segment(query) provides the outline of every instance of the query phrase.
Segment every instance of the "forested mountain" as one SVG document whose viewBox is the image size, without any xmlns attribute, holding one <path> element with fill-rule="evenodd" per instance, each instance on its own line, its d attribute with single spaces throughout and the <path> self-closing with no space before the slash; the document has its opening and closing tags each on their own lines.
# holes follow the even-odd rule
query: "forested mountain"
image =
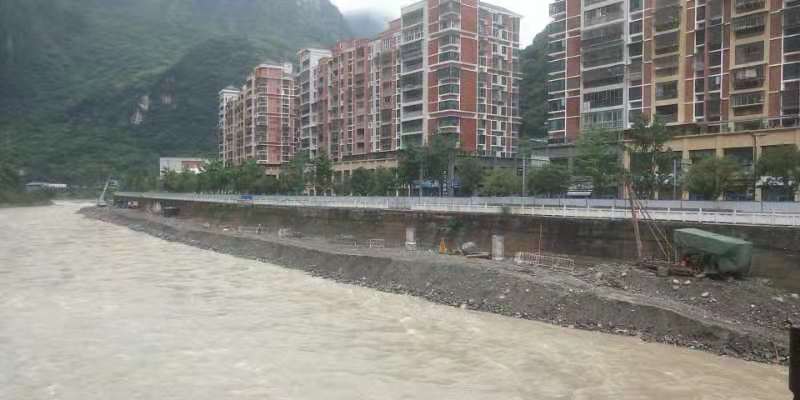
<svg viewBox="0 0 800 400">
<path fill-rule="evenodd" d="M 388 21 L 390 18 L 375 12 L 371 12 L 367 10 L 362 10 L 358 11 L 353 11 L 344 15 L 346 21 L 347 21 L 353 36 L 358 37 L 373 38 L 387 28 Z"/>
<path fill-rule="evenodd" d="M 523 50 L 521 54 L 521 69 L 523 73 L 523 80 L 521 84 L 521 112 L 523 119 L 522 134 L 529 138 L 545 137 L 547 133 L 546 123 L 548 112 L 547 95 L 546 90 L 548 69 L 546 49 L 548 44 L 547 32 L 543 31 L 535 37 L 533 43 Z"/>
<path fill-rule="evenodd" d="M 75 183 L 93 183 L 113 172 L 118 173 L 129 168 L 154 168 L 158 155 L 213 154 L 215 147 L 214 131 L 217 90 L 227 85 L 240 83 L 250 67 L 267 60 L 280 61 L 291 58 L 299 47 L 328 45 L 350 34 L 346 21 L 329 0 L 3 0 L 0 4 L 0 144 L 28 173 L 27 179 L 63 180 Z"/>
</svg>

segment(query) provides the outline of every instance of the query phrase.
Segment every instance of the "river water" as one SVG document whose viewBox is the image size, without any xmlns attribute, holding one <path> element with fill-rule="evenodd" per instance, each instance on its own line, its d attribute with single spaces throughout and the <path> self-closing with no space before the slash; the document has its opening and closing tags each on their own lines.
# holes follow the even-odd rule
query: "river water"
<svg viewBox="0 0 800 400">
<path fill-rule="evenodd" d="M 753 399 L 788 400 L 787 369 L 741 361 L 657 344 L 645 344 L 637 339 L 566 329 L 539 323 L 440 306 L 411 297 L 383 293 L 315 278 L 300 272 L 171 243 L 120 227 L 76 216 L 77 204 L 63 203 L 52 207 L 0 210 L 0 399 L 459 399 Z"/>
</svg>

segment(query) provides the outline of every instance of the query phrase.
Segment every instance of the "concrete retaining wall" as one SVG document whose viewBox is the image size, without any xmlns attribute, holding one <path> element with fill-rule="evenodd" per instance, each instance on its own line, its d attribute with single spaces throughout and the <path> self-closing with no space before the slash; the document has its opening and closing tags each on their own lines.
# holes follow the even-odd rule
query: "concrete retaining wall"
<svg viewBox="0 0 800 400">
<path fill-rule="evenodd" d="M 491 236 L 497 234 L 505 236 L 505 253 L 511 255 L 518 251 L 529 251 L 541 248 L 544 252 L 622 260 L 636 259 L 636 246 L 630 221 L 623 220 L 566 219 L 529 216 L 486 215 L 357 209 L 292 208 L 284 207 L 252 207 L 185 202 L 165 202 L 161 203 L 181 208 L 181 218 L 200 218 L 233 226 L 261 224 L 268 227 L 287 227 L 307 235 L 331 237 L 342 234 L 351 235 L 360 240 L 376 238 L 385 239 L 387 246 L 401 247 L 405 240 L 405 230 L 409 225 L 416 228 L 418 245 L 423 248 L 437 248 L 441 239 L 445 238 L 449 247 L 473 240 L 484 251 L 491 249 Z M 753 276 L 772 279 L 776 286 L 795 290 L 800 288 L 800 230 L 794 228 L 659 222 L 670 238 L 674 229 L 695 227 L 754 242 Z M 643 243 L 647 254 L 656 254 L 658 250 L 656 242 L 648 229 L 642 226 Z"/>
</svg>

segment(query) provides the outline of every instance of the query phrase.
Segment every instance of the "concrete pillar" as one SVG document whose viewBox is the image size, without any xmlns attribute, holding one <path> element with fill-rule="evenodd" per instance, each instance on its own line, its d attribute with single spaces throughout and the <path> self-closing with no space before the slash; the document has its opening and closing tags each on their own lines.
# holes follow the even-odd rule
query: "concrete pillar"
<svg viewBox="0 0 800 400">
<path fill-rule="evenodd" d="M 492 259 L 496 261 L 504 261 L 504 236 L 500 235 L 492 235 Z"/>
<path fill-rule="evenodd" d="M 406 240 L 405 245 L 406 249 L 410 251 L 414 251 L 417 249 L 417 245 L 415 237 L 416 232 L 416 228 L 414 227 L 407 227 L 406 230 Z"/>
<path fill-rule="evenodd" d="M 688 140 L 684 139 L 683 146 L 681 162 L 682 161 L 681 169 L 685 168 L 683 164 L 688 165 L 691 160 L 691 156 L 690 152 L 688 148 Z M 681 200 L 688 201 L 690 195 L 684 184 L 681 191 Z M 684 178 L 686 171 L 682 171 Z"/>
<path fill-rule="evenodd" d="M 759 142 L 759 137 L 763 135 L 753 134 L 753 145 L 755 149 L 755 154 L 754 163 L 757 167 L 758 160 L 761 160 L 763 150 Z M 763 187 L 758 187 L 754 189 L 754 201 L 759 202 L 763 200 Z M 756 181 L 760 179 L 759 176 L 755 176 Z"/>
</svg>

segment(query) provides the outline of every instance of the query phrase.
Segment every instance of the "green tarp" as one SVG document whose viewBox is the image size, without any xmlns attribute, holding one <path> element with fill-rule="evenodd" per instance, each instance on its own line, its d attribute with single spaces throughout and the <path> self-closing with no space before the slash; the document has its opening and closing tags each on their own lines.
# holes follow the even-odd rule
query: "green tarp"
<svg viewBox="0 0 800 400">
<path fill-rule="evenodd" d="M 710 273 L 735 274 L 741 275 L 749 272 L 752 258 L 752 243 L 747 241 L 694 228 L 675 230 L 673 237 L 675 246 L 680 250 L 682 257 L 688 255 L 700 255 L 703 259 L 703 267 Z"/>
</svg>

